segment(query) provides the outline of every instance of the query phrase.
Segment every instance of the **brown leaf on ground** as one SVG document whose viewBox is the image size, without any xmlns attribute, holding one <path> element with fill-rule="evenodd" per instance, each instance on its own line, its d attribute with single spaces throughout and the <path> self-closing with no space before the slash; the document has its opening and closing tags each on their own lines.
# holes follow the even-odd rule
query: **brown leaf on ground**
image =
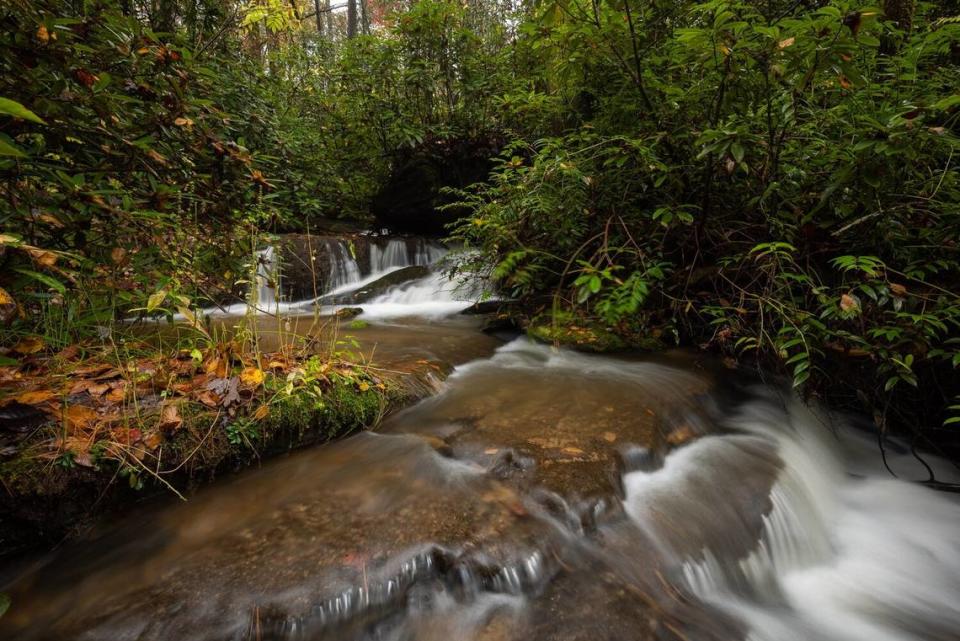
<svg viewBox="0 0 960 641">
<path fill-rule="evenodd" d="M 93 467 L 93 462 L 89 450 L 91 444 L 89 439 L 76 437 L 67 437 L 62 442 L 63 449 L 72 453 L 74 463 L 86 467 Z"/>
<path fill-rule="evenodd" d="M 143 442 L 147 449 L 151 450 L 155 450 L 163 443 L 164 439 L 163 434 L 159 431 L 153 431 L 142 438 Z"/>
<path fill-rule="evenodd" d="M 160 430 L 168 432 L 174 432 L 182 426 L 183 420 L 179 412 L 179 408 L 177 404 L 171 403 L 164 406 L 161 412 L 161 418 L 158 426 Z"/>
<path fill-rule="evenodd" d="M 119 382 L 119 383 L 115 383 L 113 388 L 105 397 L 108 402 L 113 403 L 120 403 L 126 398 L 126 382 Z"/>
<path fill-rule="evenodd" d="M 59 352 L 56 356 L 63 360 L 74 360 L 79 356 L 80 352 L 80 347 L 77 345 L 70 345 Z"/>
<path fill-rule="evenodd" d="M 55 398 L 56 394 L 51 390 L 35 390 L 24 392 L 13 398 L 15 401 L 22 404 L 34 406 L 41 405 Z"/>
<path fill-rule="evenodd" d="M 107 393 L 111 389 L 111 385 L 107 383 L 95 383 L 86 389 L 89 394 L 94 397 L 100 397 Z"/>
<path fill-rule="evenodd" d="M 81 405 L 71 405 L 66 407 L 62 411 L 62 421 L 69 427 L 76 429 L 83 429 L 90 426 L 96 422 L 98 418 L 97 412 L 93 409 L 89 407 Z"/>
<path fill-rule="evenodd" d="M 100 381 L 104 381 L 113 379 L 118 377 L 122 375 L 122 373 L 119 369 L 109 368 L 107 370 L 93 377 L 93 380 Z"/>
<path fill-rule="evenodd" d="M 92 377 L 112 369 L 112 365 L 101 363 L 92 363 L 94 364 L 85 365 L 73 370 L 72 374 L 75 376 L 86 377 Z"/>
<path fill-rule="evenodd" d="M 220 404 L 220 400 L 218 396 L 211 391 L 208 390 L 201 393 L 197 396 L 197 400 L 209 407 L 216 407 Z"/>
</svg>

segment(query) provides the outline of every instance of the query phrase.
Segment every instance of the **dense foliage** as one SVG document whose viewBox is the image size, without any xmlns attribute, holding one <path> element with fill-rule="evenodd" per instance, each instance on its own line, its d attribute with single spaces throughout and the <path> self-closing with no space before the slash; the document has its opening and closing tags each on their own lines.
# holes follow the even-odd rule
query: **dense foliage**
<svg viewBox="0 0 960 641">
<path fill-rule="evenodd" d="M 958 117 L 960 113 L 960 6 L 953 4 L 889 0 L 881 7 L 857 0 L 602 0 L 354 2 L 346 13 L 317 0 L 12 1 L 0 9 L 0 201 L 2 282 L 22 308 L 6 330 L 12 337 L 46 326 L 93 327 L 145 307 L 223 299 L 242 288 L 261 231 L 310 228 L 331 217 L 363 218 L 403 153 L 483 138 L 506 142 L 490 180 L 458 194 L 468 211 L 453 236 L 479 251 L 465 267 L 486 271 L 506 293 L 534 302 L 548 300 L 551 318 L 596 325 L 630 339 L 657 336 L 665 343 L 697 344 L 780 368 L 805 390 L 870 410 L 879 423 L 931 428 L 960 422 L 957 369 L 960 364 Z"/>
<path fill-rule="evenodd" d="M 780 363 L 808 393 L 820 393 L 869 409 L 883 428 L 889 419 L 915 427 L 960 421 L 944 409 L 957 402 L 960 355 L 960 255 L 960 173 L 955 172 L 960 108 L 960 22 L 935 4 L 919 3 L 909 33 L 884 18 L 882 9 L 860 2 L 795 3 L 716 0 L 711 2 L 551 2 L 526 25 L 517 46 L 542 72 L 529 95 L 510 97 L 514 109 L 526 102 L 578 121 L 569 128 L 517 136 L 491 181 L 466 195 L 474 214 L 458 228 L 458 235 L 493 258 L 491 275 L 518 296 L 555 291 L 556 305 L 629 334 L 659 332 L 678 341 L 716 347 L 741 358 L 754 354 L 763 364 Z"/>
</svg>

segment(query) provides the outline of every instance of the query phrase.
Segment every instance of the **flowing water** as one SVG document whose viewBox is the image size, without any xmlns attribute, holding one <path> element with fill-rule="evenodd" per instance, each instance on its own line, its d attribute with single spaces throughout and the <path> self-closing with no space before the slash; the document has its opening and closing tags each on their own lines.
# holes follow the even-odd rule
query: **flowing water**
<svg viewBox="0 0 960 641">
<path fill-rule="evenodd" d="M 601 640 L 916 641 L 960 639 L 960 504 L 910 481 L 926 474 L 910 453 L 892 453 L 887 462 L 899 478 L 885 471 L 874 443 L 845 421 L 802 405 L 784 389 L 759 385 L 694 354 L 595 356 L 559 350 L 520 338 L 504 343 L 479 331 L 477 321 L 454 313 L 469 303 L 435 275 L 397 287 L 363 307 L 370 325 L 355 332 L 380 363 L 438 359 L 456 366 L 434 395 L 388 418 L 374 431 L 289 455 L 201 490 L 186 503 L 148 509 L 66 547 L 7 581 L 13 605 L 0 622 L 1 639 L 178 640 L 284 639 L 364 641 L 593 641 Z M 950 466 L 929 458 L 946 481 Z"/>
</svg>

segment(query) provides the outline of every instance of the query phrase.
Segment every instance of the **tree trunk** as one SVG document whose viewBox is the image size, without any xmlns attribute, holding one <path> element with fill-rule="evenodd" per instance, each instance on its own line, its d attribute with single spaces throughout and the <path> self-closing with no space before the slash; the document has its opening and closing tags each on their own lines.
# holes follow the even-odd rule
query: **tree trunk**
<svg viewBox="0 0 960 641">
<path fill-rule="evenodd" d="M 154 0 L 150 17 L 151 29 L 156 32 L 171 34 L 174 32 L 177 11 L 176 0 Z"/>
<path fill-rule="evenodd" d="M 347 38 L 355 38 L 357 31 L 357 0 L 348 0 L 347 11 Z"/>
<path fill-rule="evenodd" d="M 325 15 L 321 4 L 321 0 L 314 0 L 316 27 L 317 32 L 320 37 L 323 37 L 324 33 L 324 21 Z"/>
<path fill-rule="evenodd" d="M 370 32 L 370 20 L 367 0 L 359 0 L 360 6 L 360 14 L 361 32 L 368 35 Z"/>
<path fill-rule="evenodd" d="M 886 20 L 893 23 L 903 33 L 899 35 L 888 35 L 882 39 L 879 51 L 881 55 L 893 55 L 899 51 L 904 39 L 908 37 L 912 29 L 913 18 L 916 7 L 916 0 L 885 0 L 884 7 L 884 13 Z"/>
</svg>

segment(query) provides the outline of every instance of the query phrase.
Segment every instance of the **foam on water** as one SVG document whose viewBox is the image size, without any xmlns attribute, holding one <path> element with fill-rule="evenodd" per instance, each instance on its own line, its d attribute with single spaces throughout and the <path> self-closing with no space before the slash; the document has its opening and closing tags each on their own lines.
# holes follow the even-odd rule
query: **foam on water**
<svg viewBox="0 0 960 641">
<path fill-rule="evenodd" d="M 367 303 L 362 304 L 363 318 L 374 320 L 385 320 L 413 316 L 429 318 L 438 318 L 456 313 L 468 307 L 478 294 L 468 288 L 460 287 L 440 272 L 434 272 L 423 278 L 399 286 Z"/>
<path fill-rule="evenodd" d="M 950 497 L 872 470 L 858 469 L 856 477 L 849 473 L 848 461 L 867 460 L 868 443 L 857 437 L 843 437 L 842 446 L 809 409 L 792 400 L 783 407 L 771 399 L 749 401 L 727 425 L 738 433 L 702 439 L 669 455 L 662 470 L 652 473 L 635 472 L 626 476 L 627 512 L 648 531 L 655 532 L 664 548 L 678 554 L 685 583 L 698 597 L 716 605 L 743 621 L 749 629 L 749 639 L 757 641 L 906 641 L 957 639 L 960 619 L 960 505 Z M 774 445 L 780 465 L 756 543 L 747 555 L 731 553 L 730 541 L 752 535 L 726 523 L 722 531 L 709 532 L 699 553 L 678 552 L 656 517 L 665 510 L 675 515 L 682 501 L 703 501 L 696 510 L 682 511 L 687 517 L 703 510 L 703 521 L 730 506 L 722 494 L 734 491 L 717 474 L 720 467 L 733 476 L 752 465 L 743 444 L 758 439 Z M 724 490 L 713 494 L 701 487 L 700 498 L 691 495 L 698 476 L 706 474 Z M 698 528 L 693 520 L 686 527 Z"/>
</svg>

